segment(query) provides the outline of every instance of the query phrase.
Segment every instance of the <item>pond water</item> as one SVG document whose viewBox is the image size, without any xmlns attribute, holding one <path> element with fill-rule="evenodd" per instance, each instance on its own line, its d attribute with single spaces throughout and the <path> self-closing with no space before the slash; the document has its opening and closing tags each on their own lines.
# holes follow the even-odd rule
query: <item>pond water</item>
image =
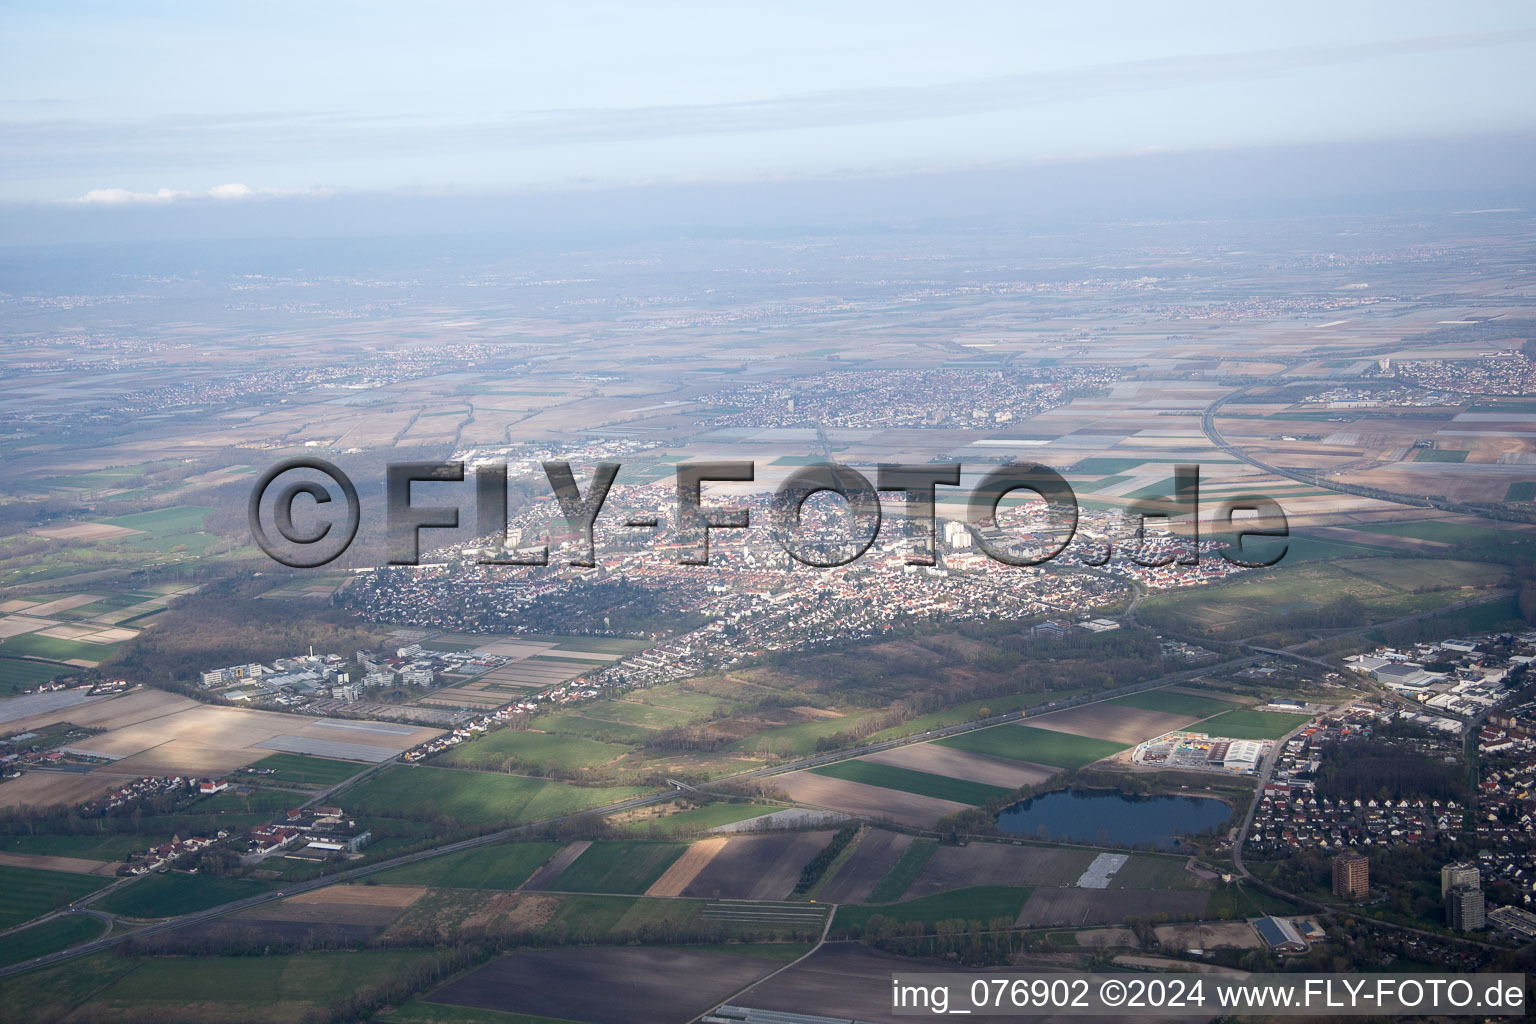
<svg viewBox="0 0 1536 1024">
<path fill-rule="evenodd" d="M 1229 822 L 1233 809 L 1225 802 L 1209 797 L 1177 796 L 1134 796 L 1108 790 L 1061 790 L 1027 800 L 1000 811 L 996 823 L 1003 832 L 1016 835 L 1096 844 L 1137 846 L 1150 843 L 1161 849 L 1175 849 L 1182 843 L 1179 837 L 1216 831 Z"/>
</svg>

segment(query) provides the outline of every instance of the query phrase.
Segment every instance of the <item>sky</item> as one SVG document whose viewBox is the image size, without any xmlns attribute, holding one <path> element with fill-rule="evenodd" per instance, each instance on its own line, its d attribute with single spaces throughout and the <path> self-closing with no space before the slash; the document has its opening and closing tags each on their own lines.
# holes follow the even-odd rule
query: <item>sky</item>
<svg viewBox="0 0 1536 1024">
<path fill-rule="evenodd" d="M 691 183 L 828 180 L 1255 147 L 1520 134 L 1536 127 L 1536 4 L 1231 4 L 703 4 L 311 3 L 6 3 L 0 40 L 0 202 L 98 206 L 260 203 L 263 199 L 384 194 L 468 196 Z"/>
</svg>

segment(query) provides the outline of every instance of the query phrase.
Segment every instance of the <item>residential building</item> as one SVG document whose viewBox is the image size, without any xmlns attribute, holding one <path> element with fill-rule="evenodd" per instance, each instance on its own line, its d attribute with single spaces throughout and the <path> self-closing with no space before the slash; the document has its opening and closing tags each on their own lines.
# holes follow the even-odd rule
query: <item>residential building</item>
<svg viewBox="0 0 1536 1024">
<path fill-rule="evenodd" d="M 1355 851 L 1348 851 L 1334 857 L 1332 861 L 1332 886 L 1334 895 L 1344 899 L 1362 899 L 1369 893 L 1369 861 L 1367 857 Z"/>
</svg>

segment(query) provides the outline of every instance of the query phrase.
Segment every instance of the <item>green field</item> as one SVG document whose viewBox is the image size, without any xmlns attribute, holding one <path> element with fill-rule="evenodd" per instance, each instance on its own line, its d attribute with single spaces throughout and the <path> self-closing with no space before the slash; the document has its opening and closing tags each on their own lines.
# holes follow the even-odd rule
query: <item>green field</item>
<svg viewBox="0 0 1536 1024">
<path fill-rule="evenodd" d="M 890 903 L 900 899 L 937 850 L 938 842 L 920 839 L 912 843 L 870 893 L 869 902 L 873 904 Z"/>
<path fill-rule="evenodd" d="M 595 842 L 588 848 L 549 885 L 550 891 L 626 894 L 642 894 L 687 850 L 687 844 L 677 843 L 617 842 Z"/>
<path fill-rule="evenodd" d="M 71 1019 L 152 1020 L 157 1009 L 176 1016 L 170 1019 L 195 1019 L 210 1023 L 280 1024 L 309 1019 L 331 1019 L 326 1011 L 332 1000 L 351 995 L 362 988 L 389 982 L 432 958 L 431 951 L 351 950 L 290 955 L 128 958 L 104 954 L 102 963 L 95 956 L 4 982 L 0 992 L 7 1005 L 23 1005 L 51 1020 L 63 1018 L 61 1011 L 87 998 L 99 1011 Z M 180 1016 L 195 1006 L 195 1017 Z M 63 976 L 78 969 L 81 978 Z"/>
<path fill-rule="evenodd" d="M 1017 724 L 1005 724 L 934 741 L 939 744 L 963 750 L 1070 769 L 1079 768 L 1125 749 L 1127 745 L 1111 741 L 1044 730 Z"/>
<path fill-rule="evenodd" d="M 102 898 L 96 906 L 110 913 L 137 918 L 163 918 L 192 913 L 265 892 L 270 888 L 267 884 L 249 880 L 177 873 L 152 875 L 138 880 Z"/>
<path fill-rule="evenodd" d="M 766 814 L 782 808 L 772 806 L 721 802 L 674 812 L 655 818 L 624 823 L 610 822 L 620 829 L 631 834 L 668 836 L 688 834 Z"/>
<path fill-rule="evenodd" d="M 1413 461 L 1423 463 L 1463 463 L 1469 454 L 1466 450 L 1423 449 L 1416 453 Z"/>
<path fill-rule="evenodd" d="M 1467 597 L 1462 586 L 1498 586 L 1509 582 L 1509 568 L 1487 562 L 1427 558 L 1371 557 L 1307 563 L 1247 574 L 1230 583 L 1153 595 L 1141 605 L 1141 616 L 1149 625 L 1225 638 L 1260 635 L 1287 629 L 1290 622 L 1299 622 L 1298 629 L 1365 624 L 1355 619 L 1321 621 L 1315 617 L 1347 597 L 1356 599 L 1370 621 L 1382 621 L 1429 610 Z M 1530 536 L 1530 553 L 1536 553 L 1536 536 L 1432 522 L 1356 527 L 1361 531 L 1476 544 L 1488 542 L 1490 554 L 1504 538 L 1518 550 L 1524 536 Z"/>
<path fill-rule="evenodd" d="M 0 926 L 1 931 L 40 916 L 100 889 L 112 882 L 112 878 L 0 865 Z"/>
<path fill-rule="evenodd" d="M 1072 475 L 1096 476 L 1125 473 L 1142 465 L 1146 460 L 1138 458 L 1106 457 L 1090 457 L 1077 462 L 1071 471 Z"/>
<path fill-rule="evenodd" d="M 617 700 L 600 700 L 583 707 L 582 713 L 584 717 L 600 721 L 611 721 L 623 724 L 660 729 L 670 728 L 690 723 L 706 716 L 709 712 L 679 709 L 652 704 Z"/>
<path fill-rule="evenodd" d="M 74 667 L 24 661 L 7 657 L 0 657 L 0 695 L 26 689 L 39 683 L 78 671 Z M 0 644 L 0 650 L 5 650 L 4 646 Z"/>
<path fill-rule="evenodd" d="M 630 752 L 630 748 L 567 735 L 555 735 L 550 733 L 503 729 L 461 745 L 446 755 L 458 763 L 483 769 L 524 768 L 570 772 L 598 767 Z"/>
<path fill-rule="evenodd" d="M 731 744 L 727 750 L 801 757 L 816 753 L 818 741 L 846 731 L 861 720 L 876 713 L 872 711 L 860 711 L 841 716 L 802 722 L 761 731 Z"/>
<path fill-rule="evenodd" d="M 573 713 L 560 713 L 538 718 L 537 725 L 542 731 L 553 735 L 575 737 L 603 742 L 632 745 L 644 743 L 655 735 L 657 731 L 634 725 L 600 720 Z"/>
<path fill-rule="evenodd" d="M 1230 711 L 1198 724 L 1198 730 L 1210 736 L 1238 739 L 1278 739 L 1308 720 L 1306 716 L 1260 711 Z"/>
<path fill-rule="evenodd" d="M 0 852 L 79 858 L 93 860 L 122 861 L 128 854 L 141 851 L 168 838 L 157 836 L 101 834 L 59 835 L 36 834 L 0 837 Z"/>
<path fill-rule="evenodd" d="M 426 859 L 371 876 L 381 884 L 402 885 L 421 885 L 449 888 L 482 889 L 514 889 L 521 885 L 562 846 L 557 842 L 527 842 L 489 846 Z"/>
<path fill-rule="evenodd" d="M 511 775 L 403 765 L 390 767 L 346 792 L 340 800 L 348 809 L 362 814 L 401 813 L 412 819 L 431 821 L 445 816 L 465 825 L 508 825 L 539 820 L 610 804 L 647 792 L 635 787 L 579 787 L 550 780 Z"/>
<path fill-rule="evenodd" d="M 998 918 L 1006 918 L 1011 925 L 1032 892 L 1034 887 L 975 886 L 900 903 L 881 906 L 841 905 L 837 910 L 832 929 L 834 933 L 844 929 L 864 927 L 872 916 L 880 915 L 897 922 L 921 922 L 931 930 L 940 921 L 956 919 L 986 923 Z"/>
<path fill-rule="evenodd" d="M 811 773 L 894 790 L 972 805 L 978 805 L 1007 796 L 1010 790 L 1001 787 L 914 770 L 902 767 L 861 760 L 849 760 L 813 768 Z"/>
<path fill-rule="evenodd" d="M 73 914 L 56 918 L 0 938 L 0 966 L 21 962 L 101 937 L 108 930 L 101 920 L 86 914 Z"/>
<path fill-rule="evenodd" d="M 168 508 L 132 514 L 104 520 L 105 523 L 127 529 L 138 530 L 158 538 L 201 532 L 206 516 L 215 509 L 199 506 L 174 506 Z"/>
<path fill-rule="evenodd" d="M 1536 500 L 1536 481 L 1518 481 L 1509 485 L 1504 500 L 1508 502 L 1528 502 Z"/>
<path fill-rule="evenodd" d="M 1203 718 L 1235 709 L 1232 702 L 1194 695 L 1154 690 L 1115 698 L 1107 703 L 1147 710 Z"/>
<path fill-rule="evenodd" d="M 238 781 L 274 785 L 325 788 L 348 779 L 370 766 L 361 763 L 290 753 L 273 754 L 254 763 L 249 767 L 263 769 L 275 769 L 277 774 L 271 775 L 237 772 L 231 777 Z"/>
<path fill-rule="evenodd" d="M 1497 528 L 1442 521 L 1424 521 L 1420 522 L 1401 522 L 1358 526 L 1352 528 L 1365 532 L 1435 541 L 1468 548 L 1485 555 L 1517 555 L 1527 558 L 1536 557 L 1536 531 L 1507 527 Z"/>
<path fill-rule="evenodd" d="M 41 658 L 61 662 L 77 659 L 93 662 L 104 661 L 117 651 L 123 643 L 97 644 L 44 636 L 34 633 L 13 636 L 0 643 L 0 651 L 9 656 Z M 78 670 L 66 668 L 63 673 Z"/>
</svg>

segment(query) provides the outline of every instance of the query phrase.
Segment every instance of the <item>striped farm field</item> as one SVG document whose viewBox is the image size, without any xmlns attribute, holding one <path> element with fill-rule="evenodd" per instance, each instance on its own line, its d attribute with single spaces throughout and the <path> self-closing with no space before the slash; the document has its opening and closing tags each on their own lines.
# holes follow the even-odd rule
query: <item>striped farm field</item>
<svg viewBox="0 0 1536 1024">
<path fill-rule="evenodd" d="M 933 774 L 892 765 L 860 760 L 848 760 L 811 769 L 814 774 L 945 800 L 977 806 L 1007 796 L 1011 791 L 1006 788 Z"/>
<path fill-rule="evenodd" d="M 1018 724 L 1005 724 L 934 741 L 938 744 L 978 753 L 1070 769 L 1080 768 L 1127 748 L 1130 744 L 1034 728 Z"/>
<path fill-rule="evenodd" d="M 594 842 L 581 853 L 572 864 L 544 887 L 550 891 L 628 894 L 644 894 L 689 847 L 683 843 L 637 842 Z"/>
<path fill-rule="evenodd" d="M 1234 710 L 1233 704 L 1228 701 L 1193 694 L 1169 692 L 1162 690 L 1152 690 L 1116 698 L 1106 703 L 1138 709 L 1203 718 Z"/>
</svg>

